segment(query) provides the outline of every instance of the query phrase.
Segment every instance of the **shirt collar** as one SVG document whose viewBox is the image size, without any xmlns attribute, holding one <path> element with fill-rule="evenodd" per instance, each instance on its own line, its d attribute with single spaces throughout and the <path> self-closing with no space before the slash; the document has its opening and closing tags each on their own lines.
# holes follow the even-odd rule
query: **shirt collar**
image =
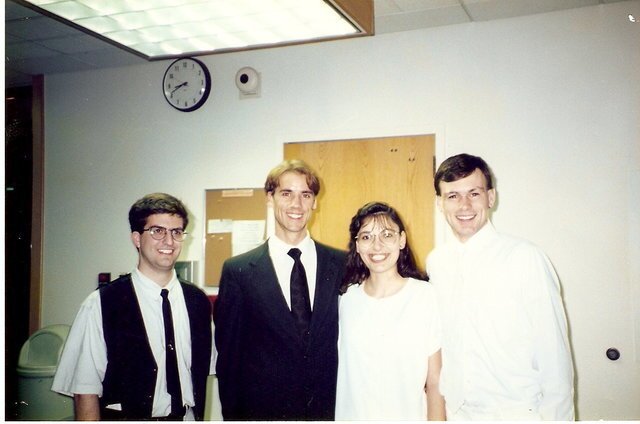
<svg viewBox="0 0 640 424">
<path fill-rule="evenodd" d="M 270 237 L 268 241 L 269 248 L 270 252 L 276 252 L 286 255 L 291 248 L 297 248 L 301 250 L 302 254 L 309 251 L 313 248 L 313 241 L 310 236 L 308 230 L 305 237 L 298 245 L 290 245 L 280 239 L 275 235 Z"/>
<path fill-rule="evenodd" d="M 137 287 L 142 290 L 145 295 L 157 296 L 162 289 L 166 289 L 170 291 L 175 288 L 178 283 L 177 275 L 174 268 L 172 271 L 172 278 L 166 286 L 162 287 L 157 283 L 145 275 L 137 268 L 132 272 L 133 280 Z"/>
<path fill-rule="evenodd" d="M 475 234 L 464 243 L 455 238 L 455 244 L 459 250 L 463 251 L 472 250 L 484 247 L 497 233 L 491 221 L 487 220 L 486 224 Z"/>
</svg>

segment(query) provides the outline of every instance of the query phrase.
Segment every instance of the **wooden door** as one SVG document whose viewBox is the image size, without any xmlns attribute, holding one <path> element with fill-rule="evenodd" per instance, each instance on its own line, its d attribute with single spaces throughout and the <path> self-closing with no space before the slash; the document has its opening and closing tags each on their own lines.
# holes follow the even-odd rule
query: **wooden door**
<svg viewBox="0 0 640 424">
<path fill-rule="evenodd" d="M 347 249 L 349 234 L 348 230 L 351 219 L 360 207 L 371 201 L 383 201 L 397 209 L 406 225 L 409 240 L 419 266 L 423 269 L 426 256 L 434 245 L 434 217 L 435 195 L 433 188 L 433 176 L 435 135 L 422 135 L 368 139 L 291 143 L 286 143 L 284 147 L 284 159 L 302 159 L 318 173 L 321 181 L 321 189 L 318 199 L 318 205 L 310 224 L 310 232 L 316 240 L 340 249 Z"/>
</svg>

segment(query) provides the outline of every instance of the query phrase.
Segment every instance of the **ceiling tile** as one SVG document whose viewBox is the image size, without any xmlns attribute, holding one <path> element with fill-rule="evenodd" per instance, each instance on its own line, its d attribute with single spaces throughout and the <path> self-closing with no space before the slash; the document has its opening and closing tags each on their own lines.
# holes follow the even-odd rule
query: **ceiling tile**
<svg viewBox="0 0 640 424">
<path fill-rule="evenodd" d="M 31 9 L 18 4 L 11 1 L 5 1 L 5 21 L 6 21 L 28 17 L 37 17 L 41 15 Z"/>
<path fill-rule="evenodd" d="M 533 1 L 529 0 L 464 0 L 465 6 L 473 21 L 483 21 L 521 16 L 574 8 L 598 4 L 599 0 L 565 0 L 561 1 L 555 0 L 537 0 Z"/>
<path fill-rule="evenodd" d="M 51 18 L 47 18 L 43 16 L 21 19 L 15 20 L 5 21 L 5 33 L 27 40 L 37 40 L 67 36 L 78 34 L 78 30 Z"/>
<path fill-rule="evenodd" d="M 112 47 L 112 45 L 95 37 L 84 34 L 82 35 L 77 35 L 69 37 L 54 38 L 38 41 L 39 44 L 49 48 L 60 52 L 69 54 L 94 50 L 102 50 L 106 48 Z"/>
<path fill-rule="evenodd" d="M 457 24 L 469 22 L 469 17 L 461 6 L 453 6 L 410 13 L 404 13 L 384 16 L 376 18 L 376 33 L 380 34 L 385 33 L 418 29 L 428 27 L 435 27 L 439 26 Z"/>
<path fill-rule="evenodd" d="M 77 60 L 72 57 L 63 55 L 60 55 L 53 58 L 30 58 L 16 60 L 11 62 L 11 68 L 15 71 L 36 75 L 37 74 L 48 74 L 86 70 L 93 69 L 98 69 L 94 66 Z"/>
<path fill-rule="evenodd" d="M 5 32 L 5 45 L 13 43 L 22 42 L 24 42 L 24 40 L 20 38 L 14 36 L 10 34 L 6 34 Z"/>
<path fill-rule="evenodd" d="M 132 53 L 116 47 L 110 47 L 103 49 L 77 53 L 73 57 L 77 60 L 88 63 L 100 68 L 116 67 L 140 64 L 148 63 L 148 61 Z"/>
<path fill-rule="evenodd" d="M 55 56 L 61 54 L 58 52 L 32 42 L 24 41 L 8 44 L 6 46 L 5 55 L 13 60 L 32 58 L 41 58 Z"/>
<path fill-rule="evenodd" d="M 394 0 L 374 0 L 374 13 L 376 18 L 380 16 L 401 12 L 401 9 L 399 8 Z"/>
<path fill-rule="evenodd" d="M 460 7 L 460 0 L 394 0 L 399 9 L 404 12 L 414 12 L 428 10 L 438 9 L 450 7 Z"/>
</svg>

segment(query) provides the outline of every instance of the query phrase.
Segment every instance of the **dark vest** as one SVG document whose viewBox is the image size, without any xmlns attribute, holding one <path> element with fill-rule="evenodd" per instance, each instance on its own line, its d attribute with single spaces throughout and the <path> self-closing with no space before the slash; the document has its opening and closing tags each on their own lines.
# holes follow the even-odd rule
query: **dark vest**
<svg viewBox="0 0 640 424">
<path fill-rule="evenodd" d="M 100 289 L 103 327 L 107 351 L 107 367 L 103 384 L 103 395 L 100 400 L 101 409 L 106 416 L 113 416 L 105 410 L 106 405 L 121 403 L 123 412 L 117 415 L 122 419 L 131 420 L 142 420 L 151 418 L 156 378 L 158 367 L 153 356 L 148 340 L 141 311 L 135 293 L 130 273 Z M 204 415 L 206 384 L 210 365 L 212 340 L 211 325 L 211 305 L 209 300 L 201 290 L 193 285 L 181 280 L 190 326 L 192 358 L 191 371 L 195 403 L 194 412 L 196 420 L 202 420 Z"/>
</svg>

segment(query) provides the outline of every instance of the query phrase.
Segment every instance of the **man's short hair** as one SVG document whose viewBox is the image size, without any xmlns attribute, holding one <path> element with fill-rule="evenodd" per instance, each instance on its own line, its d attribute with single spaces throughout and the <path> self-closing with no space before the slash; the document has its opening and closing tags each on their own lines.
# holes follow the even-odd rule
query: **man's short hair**
<svg viewBox="0 0 640 424">
<path fill-rule="evenodd" d="M 183 230 L 188 226 L 188 213 L 183 203 L 175 197 L 165 193 L 153 193 L 145 196 L 135 202 L 129 210 L 129 220 L 131 232 L 142 232 L 147 222 L 147 218 L 152 215 L 159 214 L 164 214 L 177 215 L 183 219 Z"/>
<path fill-rule="evenodd" d="M 468 176 L 478 169 L 484 174 L 487 186 L 486 189 L 489 190 L 494 187 L 491 171 L 487 163 L 480 157 L 463 153 L 447 158 L 439 167 L 434 177 L 434 186 L 437 197 L 441 195 L 440 189 L 439 185 L 441 181 L 448 182 L 453 182 Z"/>
<path fill-rule="evenodd" d="M 299 174 L 305 176 L 308 187 L 311 189 L 315 196 L 317 196 L 320 190 L 320 182 L 318 177 L 314 171 L 304 162 L 301 160 L 293 159 L 291 160 L 286 160 L 282 162 L 270 171 L 265 182 L 264 190 L 267 194 L 272 193 L 273 194 L 278 187 L 280 178 L 285 172 L 294 172 Z"/>
</svg>

